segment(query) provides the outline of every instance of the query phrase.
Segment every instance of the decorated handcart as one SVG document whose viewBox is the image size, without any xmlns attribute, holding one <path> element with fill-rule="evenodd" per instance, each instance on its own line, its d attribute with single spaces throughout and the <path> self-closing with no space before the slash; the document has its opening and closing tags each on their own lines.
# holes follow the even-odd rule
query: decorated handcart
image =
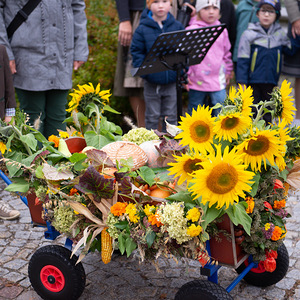
<svg viewBox="0 0 300 300">
<path fill-rule="evenodd" d="M 229 293 L 243 278 L 249 283 L 258 286 L 267 286 L 277 283 L 285 276 L 289 263 L 288 253 L 283 243 L 286 232 L 286 206 L 288 182 L 291 188 L 297 184 L 300 129 L 288 126 L 292 122 L 294 111 L 289 84 L 285 80 L 281 87 L 275 89 L 270 102 L 253 105 L 252 88 L 232 88 L 220 109 L 218 117 L 212 117 L 210 108 L 200 107 L 190 115 L 183 116 L 178 127 L 167 124 L 167 133 L 152 132 L 142 128 L 135 128 L 123 135 L 120 127 L 108 121 L 104 114 L 115 111 L 109 106 L 109 91 L 101 91 L 100 86 L 84 85 L 73 91 L 68 110 L 70 115 L 66 120 L 68 127 L 67 131 L 46 139 L 34 128 L 26 124 L 23 113 L 19 115 L 14 125 L 0 127 L 0 135 L 4 166 L 0 176 L 9 184 L 7 190 L 19 193 L 23 201 L 29 206 L 33 222 L 46 226 L 45 237 L 52 240 L 62 233 L 67 237 L 65 246 L 52 245 L 41 247 L 32 255 L 29 265 L 29 279 L 36 292 L 44 299 L 78 299 L 85 288 L 85 273 L 81 261 L 89 251 L 100 251 L 103 263 L 110 263 L 113 251 L 129 256 L 138 251 L 140 260 L 155 262 L 158 257 L 184 257 L 198 261 L 202 274 L 208 276 L 208 280 L 195 280 L 181 286 L 174 299 L 232 299 Z M 238 272 L 237 278 L 225 289 L 218 285 L 218 270 L 223 265 L 230 265 Z M 265 124 L 262 117 L 268 111 L 265 107 L 273 107 L 273 124 Z M 256 107 L 258 113 L 253 118 L 251 107 Z"/>
</svg>

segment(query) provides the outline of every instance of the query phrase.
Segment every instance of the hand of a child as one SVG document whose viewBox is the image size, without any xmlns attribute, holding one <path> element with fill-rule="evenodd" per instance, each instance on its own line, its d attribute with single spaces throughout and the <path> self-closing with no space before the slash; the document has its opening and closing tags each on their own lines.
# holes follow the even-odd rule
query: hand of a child
<svg viewBox="0 0 300 300">
<path fill-rule="evenodd" d="M 84 63 L 84 61 L 74 61 L 73 63 L 73 67 L 76 72 Z"/>
<path fill-rule="evenodd" d="M 292 35 L 295 39 L 298 34 L 299 37 L 300 33 L 300 19 L 299 19 L 297 20 L 296 21 L 292 23 L 292 30 L 291 28 Z"/>
<path fill-rule="evenodd" d="M 118 39 L 122 46 L 129 46 L 131 42 L 132 36 L 132 26 L 130 22 L 131 21 L 122 21 L 124 22 L 120 22 L 119 26 L 119 30 Z"/>
<path fill-rule="evenodd" d="M 5 116 L 4 121 L 6 124 L 9 124 L 12 119 L 12 116 Z"/>
<path fill-rule="evenodd" d="M 12 75 L 13 73 L 14 75 L 17 71 L 16 72 L 16 67 L 15 60 L 10 60 L 9 63 Z"/>
<path fill-rule="evenodd" d="M 186 2 L 182 4 L 185 5 L 191 8 L 192 12 L 191 13 L 191 17 L 195 16 L 196 14 L 196 10 L 194 6 L 189 3 Z"/>
</svg>

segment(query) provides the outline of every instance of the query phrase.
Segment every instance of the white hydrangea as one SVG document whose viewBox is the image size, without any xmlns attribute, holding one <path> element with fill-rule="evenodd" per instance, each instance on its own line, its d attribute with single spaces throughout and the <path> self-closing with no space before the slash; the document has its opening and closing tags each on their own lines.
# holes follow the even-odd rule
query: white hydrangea
<svg viewBox="0 0 300 300">
<path fill-rule="evenodd" d="M 160 222 L 164 224 L 163 230 L 167 230 L 170 237 L 176 240 L 179 245 L 193 238 L 187 234 L 187 224 L 188 220 L 184 216 L 184 202 L 174 202 L 172 203 L 162 204 L 158 210 L 158 214 L 160 217 Z"/>
</svg>

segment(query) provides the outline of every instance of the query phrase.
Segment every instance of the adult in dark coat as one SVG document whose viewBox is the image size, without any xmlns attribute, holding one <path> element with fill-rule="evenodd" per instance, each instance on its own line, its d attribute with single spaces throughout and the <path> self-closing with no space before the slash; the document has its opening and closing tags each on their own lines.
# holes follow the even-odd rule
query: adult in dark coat
<svg viewBox="0 0 300 300">
<path fill-rule="evenodd" d="M 0 45 L 0 118 L 6 122 L 9 122 L 14 114 L 16 106 L 15 94 L 13 84 L 13 80 L 11 71 L 9 65 L 9 61 L 5 46 Z"/>
</svg>

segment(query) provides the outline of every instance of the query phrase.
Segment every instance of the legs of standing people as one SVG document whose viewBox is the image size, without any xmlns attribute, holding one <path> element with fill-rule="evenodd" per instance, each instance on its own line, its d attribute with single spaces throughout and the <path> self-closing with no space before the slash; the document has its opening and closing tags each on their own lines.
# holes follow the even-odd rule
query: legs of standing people
<svg viewBox="0 0 300 300">
<path fill-rule="evenodd" d="M 176 83 L 173 83 L 169 84 L 160 86 L 159 93 L 161 99 L 161 105 L 162 127 L 162 132 L 166 132 L 166 127 L 165 118 L 167 118 L 167 122 L 173 125 L 177 125 L 177 98 Z"/>
<path fill-rule="evenodd" d="M 153 130 L 158 128 L 158 123 L 160 118 L 161 112 L 161 99 L 158 92 L 159 88 L 159 86 L 155 84 L 152 84 L 146 81 L 144 81 L 144 96 L 146 109 L 145 112 L 145 124 L 147 129 L 149 130 L 153 129 Z"/>
<path fill-rule="evenodd" d="M 199 91 L 190 89 L 188 93 L 188 114 L 192 114 L 193 109 L 197 110 L 198 105 L 203 105 L 206 97 L 206 92 Z"/>
<path fill-rule="evenodd" d="M 66 116 L 66 111 L 65 111 L 67 100 L 68 90 L 61 90 L 39 91 L 28 91 L 20 89 L 16 89 L 17 94 L 20 101 L 20 108 L 28 114 L 30 119 L 29 122 L 32 126 L 40 117 L 40 122 L 38 122 L 38 130 L 47 138 L 52 134 L 57 135 L 58 133 L 57 129 L 65 130 L 67 126 L 63 122 Z"/>
<path fill-rule="evenodd" d="M 270 95 L 275 85 L 271 84 L 251 84 L 251 86 L 253 89 L 253 94 L 254 102 L 252 103 L 256 104 L 260 102 L 261 101 L 269 101 L 271 97 L 271 95 Z M 270 123 L 272 119 L 271 114 L 272 113 L 268 113 L 264 115 L 263 119 L 265 120 L 266 124 Z M 254 108 L 253 107 L 252 111 L 254 114 L 254 118 L 256 117 L 257 113 L 256 109 Z M 269 109 L 270 111 L 270 107 L 266 107 Z"/>
<path fill-rule="evenodd" d="M 219 103 L 223 103 L 226 97 L 226 90 L 224 89 L 222 90 L 213 92 L 209 92 L 209 94 L 211 101 L 212 106 L 213 106 Z M 217 116 L 220 111 L 220 109 L 214 109 L 212 112 L 212 116 Z"/>
<path fill-rule="evenodd" d="M 136 118 L 138 127 L 145 127 L 145 103 L 144 99 L 138 96 L 132 96 L 130 97 L 129 98 L 130 104 Z"/>
</svg>

